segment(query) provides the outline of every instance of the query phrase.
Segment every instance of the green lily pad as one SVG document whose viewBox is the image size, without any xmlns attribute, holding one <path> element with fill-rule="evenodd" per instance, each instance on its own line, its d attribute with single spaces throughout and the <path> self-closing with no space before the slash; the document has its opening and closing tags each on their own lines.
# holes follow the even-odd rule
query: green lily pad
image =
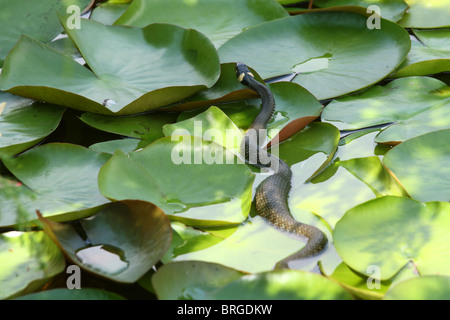
<svg viewBox="0 0 450 320">
<path fill-rule="evenodd" d="M 170 1 L 160 0 L 151 1 L 139 0 L 134 0 L 125 13 L 114 23 L 117 25 L 126 25 L 142 27 L 152 23 L 168 23 L 198 30 L 207 36 L 214 43 L 216 47 L 220 47 L 224 42 L 239 33 L 247 27 L 271 20 L 288 16 L 287 12 L 278 4 L 274 1 L 265 0 L 256 2 L 249 0 L 218 0 L 214 1 L 204 0 L 189 1 L 181 0 L 174 0 Z M 221 14 L 210 14 L 216 12 Z"/>
<path fill-rule="evenodd" d="M 36 102 L 28 99 L 15 96 L 5 92 L 0 92 L 0 151 L 5 155 L 13 155 L 23 151 L 37 144 L 56 129 L 61 119 L 65 109 L 63 107 Z"/>
<path fill-rule="evenodd" d="M 450 71 L 450 46 L 448 40 L 450 36 L 450 29 L 439 29 L 435 30 L 413 30 L 414 33 L 420 41 L 411 41 L 411 50 L 403 63 L 399 67 L 393 76 L 394 77 L 399 77 L 418 76 L 436 74 L 442 72 Z"/>
<path fill-rule="evenodd" d="M 366 276 L 358 273 L 349 268 L 345 263 L 341 263 L 334 271 L 330 278 L 337 281 L 344 287 L 358 297 L 365 299 L 374 300 L 379 300 L 383 298 L 384 294 L 388 289 L 390 285 L 390 280 L 381 281 L 377 280 L 379 285 L 377 286 L 373 283 L 372 279 L 370 279 Z M 371 288 L 368 287 L 369 284 Z"/>
<path fill-rule="evenodd" d="M 133 283 L 146 273 L 150 268 L 160 260 L 169 247 L 171 240 L 171 230 L 169 221 L 163 212 L 151 203 L 133 200 L 110 203 L 95 215 L 85 220 L 78 220 L 77 228 L 72 224 L 61 224 L 40 218 L 44 225 L 44 230 L 72 261 L 87 271 L 114 281 L 125 283 Z"/>
<path fill-rule="evenodd" d="M 108 132 L 128 137 L 136 138 L 142 140 L 142 144 L 147 145 L 155 140 L 164 136 L 162 130 L 163 125 L 174 122 L 176 118 L 177 114 L 171 113 L 166 113 L 157 112 L 153 113 L 127 116 L 120 116 L 122 117 L 95 114 L 91 113 L 85 113 L 81 115 L 80 119 L 87 124 L 99 130 Z"/>
<path fill-rule="evenodd" d="M 376 156 L 382 158 L 386 152 L 392 148 L 392 146 L 383 144 L 377 144 L 375 141 L 376 136 L 379 134 L 380 130 L 379 128 L 372 128 L 365 130 L 365 129 L 356 131 L 342 138 L 339 143 L 339 148 L 337 153 L 337 157 L 342 161 L 347 160 L 358 158 L 362 158 Z"/>
<path fill-rule="evenodd" d="M 450 294 L 450 277 L 446 276 L 424 276 L 405 281 L 396 285 L 388 291 L 385 297 L 385 300 L 449 300 Z"/>
<path fill-rule="evenodd" d="M 136 139 L 120 139 L 116 140 L 111 140 L 94 144 L 88 147 L 90 149 L 97 152 L 101 152 L 105 153 L 114 154 L 116 150 L 120 150 L 126 154 L 127 154 L 137 149 L 140 142 L 140 140 Z"/>
<path fill-rule="evenodd" d="M 13 232 L 0 234 L 0 258 L 2 262 L 2 267 L 0 270 L 0 298 L 5 299 L 32 292 L 36 290 L 52 277 L 62 272 L 65 267 L 65 261 L 63 255 L 55 244 L 40 230 L 35 232 L 19 233 Z"/>
<path fill-rule="evenodd" d="M 325 99 L 338 96 L 364 88 L 387 76 L 403 61 L 410 49 L 410 40 L 406 31 L 395 23 L 382 19 L 382 29 L 369 30 L 366 25 L 367 16 L 346 12 L 316 12 L 278 19 L 249 28 L 225 43 L 219 50 L 220 57 L 222 62 L 240 61 L 255 69 L 265 79 L 285 75 L 297 75 L 292 81 L 299 84 L 309 91 L 318 99 Z"/>
<path fill-rule="evenodd" d="M 63 29 L 59 21 L 58 14 L 65 14 L 68 7 L 72 5 L 76 5 L 80 8 L 80 12 L 89 4 L 90 0 L 69 0 L 65 1 L 55 0 L 43 0 L 39 2 L 39 6 L 27 0 L 18 0 L 14 1 L 4 0 L 0 0 L 0 6 L 2 9 L 0 13 L 0 30 L 2 30 L 0 37 L 0 68 L 2 67 L 3 61 L 8 53 L 13 47 L 19 39 L 22 34 L 35 38 L 40 41 L 47 43 L 56 37 Z"/>
<path fill-rule="evenodd" d="M 243 99 L 256 98 L 258 97 L 255 92 L 245 87 L 237 80 L 235 68 L 236 64 L 234 63 L 223 63 L 220 65 L 221 69 L 220 77 L 212 87 L 197 93 L 180 102 L 168 107 L 164 108 L 164 111 L 183 111 L 192 110 L 192 112 L 196 112 L 200 108 Z M 263 81 L 254 69 L 249 69 L 258 81 Z"/>
<path fill-rule="evenodd" d="M 58 288 L 34 293 L 17 298 L 16 300 L 124 300 L 124 298 L 118 294 L 95 288 L 82 288 L 82 290 L 77 290 L 61 288 Z"/>
<path fill-rule="evenodd" d="M 395 22 L 401 19 L 404 13 L 408 6 L 403 0 L 339 0 L 315 0 L 314 5 L 321 8 L 326 8 L 338 6 L 348 6 L 352 5 L 361 7 L 368 8 L 373 5 L 377 6 L 380 10 L 380 15 L 384 18 Z"/>
<path fill-rule="evenodd" d="M 393 172 L 408 193 L 410 195 L 417 200 L 422 201 L 450 201 L 450 170 L 448 166 L 450 159 L 450 146 L 448 142 L 450 138 L 450 129 L 446 129 L 428 133 L 406 141 L 386 153 L 383 160 L 384 164 Z"/>
<path fill-rule="evenodd" d="M 335 280 L 354 295 L 362 299 L 375 300 L 379 300 L 384 298 L 385 294 L 393 285 L 410 278 L 419 276 L 411 263 L 408 264 L 402 269 L 392 278 L 388 280 L 380 280 L 376 278 L 377 273 L 381 271 L 375 266 L 369 266 L 367 271 L 370 275 L 370 277 L 357 272 L 348 267 L 343 261 L 333 272 L 330 278 Z"/>
<path fill-rule="evenodd" d="M 226 285 L 212 294 L 210 298 L 220 300 L 353 300 L 352 295 L 339 285 L 339 284 L 320 275 L 296 270 L 282 270 L 244 276 Z"/>
<path fill-rule="evenodd" d="M 410 138 L 435 130 L 450 128 L 450 96 L 439 94 L 439 89 L 445 87 L 445 83 L 433 78 L 425 77 L 410 77 L 397 79 L 384 86 L 375 86 L 359 94 L 354 95 L 334 100 L 325 108 L 322 114 L 322 119 L 333 124 L 342 130 L 356 129 L 393 122 L 393 124 L 382 130 L 374 140 L 379 143 L 397 144 Z"/>
<path fill-rule="evenodd" d="M 409 7 L 403 17 L 399 22 L 400 25 L 407 28 L 431 28 L 448 27 L 450 26 L 450 22 L 448 18 L 450 14 L 450 0 L 405 0 Z"/>
<path fill-rule="evenodd" d="M 235 228 L 234 232 L 227 236 L 221 241 L 215 244 L 200 250 L 192 250 L 174 257 L 172 261 L 189 261 L 194 260 L 221 264 L 230 268 L 253 273 L 268 271 L 273 269 L 277 262 L 299 250 L 304 246 L 305 242 L 293 238 L 274 228 L 259 216 L 255 217 Z"/>
<path fill-rule="evenodd" d="M 155 24 L 142 28 L 135 28 L 116 26 L 106 26 L 97 22 L 81 19 L 81 29 L 72 29 L 66 26 L 66 32 L 75 43 L 91 70 L 85 68 L 70 58 L 53 50 L 39 42 L 26 36 L 22 37 L 7 58 L 0 78 L 0 87 L 11 93 L 95 113 L 112 114 L 132 114 L 156 109 L 175 102 L 213 85 L 219 77 L 219 62 L 217 52 L 209 40 L 197 31 L 166 24 Z M 103 59 L 114 51 L 113 59 Z M 170 55 L 164 53 L 170 51 Z"/>
<path fill-rule="evenodd" d="M 124 3 L 118 2 L 119 3 L 109 2 L 101 3 L 96 7 L 95 7 L 91 14 L 90 19 L 97 21 L 103 24 L 111 25 L 127 10 L 129 6 L 131 1 L 129 1 Z"/>
<path fill-rule="evenodd" d="M 203 137 L 204 140 L 212 141 L 226 148 L 236 154 L 238 154 L 240 150 L 240 144 L 243 137 L 243 133 L 239 129 L 221 109 L 214 106 L 194 117 L 172 124 L 167 124 L 163 126 L 163 132 L 165 136 L 188 135 L 199 137 Z"/>
<path fill-rule="evenodd" d="M 333 236 L 335 246 L 339 254 L 348 266 L 360 273 L 368 275 L 368 268 L 375 265 L 380 271 L 378 275 L 374 275 L 380 280 L 386 280 L 391 278 L 404 266 L 410 261 L 414 262 L 416 268 L 421 275 L 431 275 L 435 274 L 446 275 L 450 274 L 448 267 L 450 261 L 449 246 L 450 241 L 447 230 L 450 226 L 450 204 L 445 202 L 434 202 L 422 203 L 408 198 L 392 196 L 385 196 L 365 202 L 347 211 L 336 225 Z"/>
<path fill-rule="evenodd" d="M 101 166 L 109 159 L 110 155 L 95 152 L 77 145 L 53 143 L 34 148 L 14 158 L 2 160 L 6 166 L 24 185 L 19 187 L 23 191 L 17 191 L 20 195 L 18 201 L 28 215 L 27 217 L 22 217 L 23 222 L 37 220 L 35 210 L 39 210 L 44 216 L 60 221 L 65 221 L 90 215 L 100 206 L 110 201 L 100 194 L 97 184 L 97 176 Z M 9 226 L 17 223 L 17 215 L 16 211 L 17 205 L 15 201 L 0 189 L 1 205 L 0 226 Z"/>
<path fill-rule="evenodd" d="M 118 200 L 129 199 L 139 199 L 154 203 L 164 210 L 173 219 L 178 219 L 191 224 L 213 224 L 217 225 L 242 222 L 249 213 L 251 201 L 251 184 L 253 180 L 253 174 L 236 156 L 216 143 L 204 141 L 200 137 L 184 136 L 179 136 L 174 139 L 171 137 L 161 138 L 143 149 L 126 155 L 117 151 L 99 172 L 99 186 L 102 194 L 110 198 Z"/>
<path fill-rule="evenodd" d="M 330 160 L 337 149 L 339 140 L 339 136 L 340 134 L 338 129 L 332 125 L 324 123 L 312 122 L 304 129 L 288 139 L 282 142 L 279 146 L 279 155 L 291 168 L 291 170 L 297 170 L 295 165 L 305 160 L 318 153 L 322 153 Z"/>
<path fill-rule="evenodd" d="M 198 261 L 183 261 L 179 262 L 174 262 L 166 264 L 157 270 L 151 279 L 154 288 L 159 300 L 204 300 L 208 298 L 211 291 L 216 290 L 226 284 L 241 277 L 243 273 L 237 270 L 217 264 Z"/>
<path fill-rule="evenodd" d="M 276 108 L 274 116 L 267 126 L 267 133 L 269 138 L 273 138 L 278 135 L 277 140 L 283 141 L 305 127 L 309 123 L 316 119 L 320 114 L 322 110 L 322 106 L 312 94 L 297 84 L 283 81 L 269 84 L 269 87 L 273 94 L 276 102 Z M 217 105 L 240 129 L 248 129 L 259 112 L 261 108 L 261 98 L 229 103 L 222 103 Z M 178 121 L 187 119 L 197 115 L 203 108 L 182 112 L 178 118 Z M 238 82 L 234 73 L 234 82 Z"/>
<path fill-rule="evenodd" d="M 296 179 L 296 175 L 301 176 L 301 168 L 297 174 L 297 168 L 293 168 L 294 175 L 292 185 L 292 189 L 289 198 L 289 205 L 294 216 L 296 216 L 296 212 L 308 211 L 317 214 L 328 222 L 332 228 L 341 218 L 347 210 L 361 203 L 379 196 L 392 194 L 395 195 L 403 195 L 404 191 L 384 167 L 377 155 L 372 157 L 351 159 L 344 161 L 334 161 L 317 175 L 305 183 L 305 179 Z"/>
</svg>

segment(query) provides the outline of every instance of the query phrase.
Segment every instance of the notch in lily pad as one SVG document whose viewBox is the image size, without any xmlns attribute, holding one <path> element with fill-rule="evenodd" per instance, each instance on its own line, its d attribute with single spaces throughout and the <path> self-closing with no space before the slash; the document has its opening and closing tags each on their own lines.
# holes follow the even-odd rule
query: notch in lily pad
<svg viewBox="0 0 450 320">
<path fill-rule="evenodd" d="M 60 248 L 70 261 L 78 265 L 85 270 L 102 277 L 122 283 L 133 283 L 146 273 L 153 265 L 157 263 L 168 249 L 172 239 L 172 232 L 169 221 L 163 211 L 151 203 L 137 200 L 126 200 L 109 204 L 102 211 L 87 219 L 64 224 L 54 222 L 46 219 L 38 212 L 38 217 L 44 225 L 44 230 Z"/>
</svg>

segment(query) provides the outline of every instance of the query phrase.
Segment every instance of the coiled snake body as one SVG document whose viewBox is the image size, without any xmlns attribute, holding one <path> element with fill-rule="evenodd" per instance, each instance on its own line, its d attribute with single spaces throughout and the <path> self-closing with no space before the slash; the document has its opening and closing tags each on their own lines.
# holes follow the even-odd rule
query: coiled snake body
<svg viewBox="0 0 450 320">
<path fill-rule="evenodd" d="M 246 133 L 241 144 L 241 153 L 245 158 L 246 162 L 261 167 L 268 167 L 272 163 L 271 167 L 275 167 L 274 173 L 260 183 L 256 190 L 255 199 L 256 210 L 258 214 L 268 221 L 277 228 L 293 235 L 308 238 L 308 242 L 302 249 L 280 261 L 275 268 L 287 268 L 289 261 L 296 260 L 308 257 L 318 253 L 327 245 L 327 237 L 322 231 L 315 227 L 296 221 L 291 214 L 288 205 L 288 195 L 291 188 L 292 171 L 288 165 L 282 160 L 269 153 L 261 147 L 262 142 L 258 139 L 260 130 L 266 129 L 268 123 L 273 116 L 275 109 L 275 101 L 272 93 L 267 86 L 254 79 L 253 75 L 245 65 L 241 63 L 236 63 L 236 75 L 241 83 L 256 92 L 261 99 L 262 103 L 261 110 Z"/>
</svg>

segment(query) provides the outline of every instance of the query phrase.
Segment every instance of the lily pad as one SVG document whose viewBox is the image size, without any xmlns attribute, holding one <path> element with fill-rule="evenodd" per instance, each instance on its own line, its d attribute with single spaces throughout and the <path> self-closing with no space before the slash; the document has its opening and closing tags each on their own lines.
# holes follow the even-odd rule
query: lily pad
<svg viewBox="0 0 450 320">
<path fill-rule="evenodd" d="M 134 0 L 125 13 L 114 23 L 117 25 L 126 25 L 142 27 L 152 23 L 167 23 L 179 25 L 188 28 L 196 29 L 204 34 L 214 43 L 216 47 L 220 47 L 224 42 L 239 33 L 247 27 L 271 20 L 288 16 L 287 12 L 278 4 L 274 1 L 266 0 L 256 2 L 249 0 L 218 0 L 214 1 L 204 0 L 189 1 L 181 0 L 174 0 L 170 1 L 160 0 L 151 1 L 139 0 Z M 210 14 L 216 12 L 221 14 Z"/>
<path fill-rule="evenodd" d="M 45 104 L 24 98 L 12 95 L 5 92 L 0 92 L 0 124 L 1 128 L 0 135 L 0 151 L 5 155 L 13 155 L 23 151 L 37 144 L 56 129 L 61 119 L 65 109 L 59 106 Z"/>
<path fill-rule="evenodd" d="M 0 270 L 0 298 L 4 299 L 32 292 L 36 290 L 52 277 L 63 271 L 65 267 L 65 261 L 63 255 L 57 247 L 44 232 L 40 231 L 22 233 L 12 232 L 0 234 L 0 258 L 2 262 L 2 267 Z"/>
<path fill-rule="evenodd" d="M 382 20 L 382 29 L 369 30 L 366 25 L 367 16 L 346 12 L 316 12 L 278 19 L 249 28 L 225 43 L 219 50 L 220 57 L 222 62 L 240 61 L 255 69 L 265 79 L 285 75 L 297 75 L 292 81 L 299 84 L 309 91 L 319 100 L 334 97 L 358 90 L 377 82 L 392 72 L 403 61 L 410 49 L 410 40 L 406 31 L 396 24 L 387 20 Z"/>
<path fill-rule="evenodd" d="M 133 283 L 146 273 L 153 265 L 157 263 L 169 247 L 171 240 L 171 230 L 169 221 L 163 212 L 153 204 L 141 201 L 129 200 L 109 204 L 94 216 L 84 220 L 78 220 L 76 225 L 72 224 L 62 224 L 39 218 L 44 224 L 44 230 L 72 261 L 87 271 L 114 281 L 125 283 Z"/>
<path fill-rule="evenodd" d="M 176 118 L 177 114 L 171 113 L 154 112 L 154 113 L 125 116 L 117 117 L 119 116 L 112 116 L 89 113 L 85 113 L 81 115 L 80 119 L 87 124 L 99 130 L 108 132 L 128 137 L 136 138 L 142 140 L 142 144 L 147 145 L 155 140 L 164 136 L 162 130 L 163 125 L 174 122 Z"/>
<path fill-rule="evenodd" d="M 245 87 L 237 80 L 235 68 L 236 64 L 234 63 L 223 63 L 220 65 L 221 69 L 220 77 L 212 87 L 197 93 L 180 102 L 168 107 L 164 108 L 164 111 L 182 111 L 193 110 L 194 113 L 198 108 L 210 106 L 237 100 L 254 98 L 258 98 L 257 94 L 252 90 Z M 256 71 L 252 69 L 249 69 L 258 81 L 263 81 Z"/>
<path fill-rule="evenodd" d="M 333 271 L 333 274 L 329 277 L 335 280 L 354 295 L 362 299 L 375 300 L 379 300 L 384 298 L 385 294 L 391 287 L 404 280 L 419 276 L 412 263 L 408 264 L 403 268 L 392 278 L 388 280 L 380 280 L 376 278 L 377 275 L 380 270 L 377 266 L 372 265 L 368 267 L 367 271 L 370 276 L 364 275 L 355 271 L 350 268 L 343 262 Z"/>
<path fill-rule="evenodd" d="M 161 138 L 143 149 L 126 155 L 117 151 L 99 172 L 99 186 L 103 195 L 116 200 L 131 199 L 139 199 L 154 203 L 164 210 L 170 217 L 191 224 L 212 224 L 219 225 L 242 222 L 249 213 L 251 201 L 251 184 L 253 180 L 253 174 L 234 154 L 213 142 L 203 141 L 201 137 L 179 136 L 174 139 L 171 137 Z"/>
<path fill-rule="evenodd" d="M 100 206 L 110 201 L 100 194 L 97 184 L 97 176 L 101 166 L 109 159 L 110 155 L 95 152 L 76 145 L 56 143 L 51 143 L 34 148 L 14 158 L 2 160 L 6 166 L 25 186 L 18 187 L 26 190 L 18 191 L 20 195 L 18 201 L 29 216 L 21 218 L 23 222 L 37 220 L 35 210 L 39 210 L 44 216 L 60 221 L 65 221 L 90 215 Z M 0 192 L 2 206 L 0 220 L 0 226 L 9 226 L 17 223 L 16 202 L 5 193 Z"/>
<path fill-rule="evenodd" d="M 211 295 L 211 299 L 224 300 L 353 300 L 352 295 L 339 285 L 339 284 L 320 275 L 296 270 L 283 270 L 263 273 L 252 275 L 246 275 L 226 285 Z"/>
<path fill-rule="evenodd" d="M 295 239 L 276 229 L 259 216 L 255 216 L 254 218 L 236 227 L 233 233 L 227 236 L 220 242 L 201 250 L 192 250 L 174 257 L 173 261 L 188 261 L 192 260 L 216 263 L 241 271 L 254 273 L 268 271 L 273 269 L 277 262 L 299 250 L 304 246 L 305 242 Z"/>
<path fill-rule="evenodd" d="M 114 154 L 116 150 L 120 150 L 126 154 L 133 151 L 137 149 L 139 144 L 140 140 L 136 139 L 130 139 L 125 139 L 111 140 L 94 144 L 88 147 L 90 149 L 97 152 L 101 152 L 105 153 Z"/>
<path fill-rule="evenodd" d="M 268 137 L 272 139 L 277 136 L 278 141 L 283 141 L 305 127 L 308 124 L 316 119 L 320 114 L 322 110 L 322 106 L 318 100 L 308 91 L 297 84 L 283 81 L 269 84 L 269 87 L 273 94 L 276 102 L 276 108 L 274 116 L 267 126 L 267 130 Z M 228 103 L 223 103 L 216 105 L 241 129 L 248 129 L 261 109 L 261 98 L 251 99 L 243 101 Z M 195 109 L 197 110 L 187 111 L 180 114 L 178 121 L 190 118 L 198 114 L 202 109 Z M 236 77 L 234 74 L 234 81 L 237 82 Z"/>
<path fill-rule="evenodd" d="M 159 300 L 204 300 L 208 298 L 211 291 L 214 291 L 226 284 L 241 277 L 244 273 L 218 264 L 196 261 L 182 261 L 169 263 L 161 267 L 153 276 L 151 280 Z"/>
<path fill-rule="evenodd" d="M 305 183 L 305 179 L 296 179 L 296 175 L 301 175 L 301 169 L 299 173 L 293 170 L 294 174 L 291 192 L 289 198 L 289 205 L 294 216 L 298 212 L 306 211 L 313 212 L 327 221 L 330 225 L 333 228 L 347 210 L 354 206 L 373 198 L 380 194 L 392 193 L 397 194 L 401 192 L 399 186 L 391 186 L 395 183 L 383 166 L 378 157 L 368 157 L 355 160 L 350 163 L 336 161 L 332 163 L 317 175 Z M 359 172 L 361 176 L 355 176 L 354 172 Z"/>
<path fill-rule="evenodd" d="M 376 266 L 380 271 L 376 277 L 380 280 L 386 280 L 391 278 L 404 266 L 410 261 L 414 262 L 415 266 L 421 275 L 431 275 L 435 274 L 446 275 L 450 274 L 448 266 L 450 262 L 449 247 L 450 240 L 447 231 L 450 226 L 450 204 L 445 202 L 434 202 L 422 203 L 408 198 L 392 196 L 385 196 L 365 202 L 347 211 L 336 225 L 333 238 L 336 249 L 347 265 L 358 272 L 368 275 L 368 266 Z"/>
<path fill-rule="evenodd" d="M 58 288 L 34 293 L 17 298 L 16 300 L 124 300 L 124 298 L 118 294 L 106 291 L 101 289 L 91 288 L 82 288 L 82 290 L 77 290 L 62 288 Z"/>
<path fill-rule="evenodd" d="M 424 276 L 405 281 L 396 285 L 388 291 L 385 297 L 385 300 L 448 300 L 450 296 L 450 277 L 446 276 Z"/>
<path fill-rule="evenodd" d="M 429 132 L 441 129 L 450 128 L 450 96 L 439 94 L 439 89 L 445 87 L 445 83 L 433 78 L 425 77 L 410 77 L 395 80 L 384 86 L 375 86 L 359 94 L 345 97 L 333 101 L 323 110 L 322 119 L 333 124 L 342 130 L 357 129 L 387 123 L 393 123 L 380 132 L 374 140 L 379 143 L 397 144 L 410 138 Z"/>
<path fill-rule="evenodd" d="M 81 19 L 81 29 L 72 29 L 66 26 L 66 31 L 75 43 L 91 70 L 85 68 L 70 58 L 29 37 L 23 36 L 8 56 L 0 78 L 0 87 L 8 92 L 89 112 L 108 114 L 132 114 L 156 109 L 178 101 L 213 85 L 219 77 L 219 60 L 216 50 L 208 39 L 197 31 L 166 24 L 153 24 L 143 28 L 136 28 L 116 26 L 106 26 L 97 22 Z M 115 52 L 111 59 L 103 59 L 111 53 Z"/>
<path fill-rule="evenodd" d="M 131 1 L 122 3 L 120 2 L 107 2 L 98 4 L 94 9 L 90 15 L 90 19 L 100 22 L 103 24 L 111 25 L 127 10 L 129 6 Z"/>
<path fill-rule="evenodd" d="M 394 77 L 418 76 L 436 74 L 442 72 L 450 71 L 450 46 L 448 40 L 450 36 L 450 29 L 439 29 L 435 30 L 413 30 L 414 34 L 421 41 L 411 41 L 411 50 L 403 63 L 399 67 L 393 76 Z"/>
<path fill-rule="evenodd" d="M 14 1 L 4 0 L 0 0 L 0 6 L 2 9 L 0 13 L 0 30 L 2 30 L 0 37 L 0 68 L 2 67 L 3 61 L 8 53 L 13 47 L 19 39 L 22 34 L 32 37 L 40 41 L 47 43 L 56 37 L 63 29 L 59 21 L 58 14 L 65 14 L 70 5 L 76 5 L 81 11 L 89 4 L 90 0 L 68 0 L 64 1 L 56 0 L 43 0 L 39 2 L 39 6 L 27 0 L 18 0 Z"/>
<path fill-rule="evenodd" d="M 405 0 L 409 7 L 402 19 L 398 23 L 407 28 L 433 28 L 446 27 L 450 26 L 450 22 L 448 18 L 450 14 L 450 0 Z"/>
<path fill-rule="evenodd" d="M 383 160 L 384 164 L 392 171 L 409 194 L 415 199 L 422 201 L 450 201 L 450 169 L 448 165 L 450 158 L 450 146 L 448 142 L 450 139 L 450 129 L 446 129 L 428 133 L 406 141 L 386 153 Z"/>
<path fill-rule="evenodd" d="M 237 154 L 239 153 L 241 141 L 243 137 L 243 133 L 239 129 L 226 115 L 221 109 L 213 106 L 204 112 L 192 118 L 172 124 L 167 124 L 163 126 L 163 132 L 165 136 L 188 135 L 199 137 L 203 137 L 204 140 L 212 141 L 220 145 Z"/>
<path fill-rule="evenodd" d="M 403 0 L 340 0 L 315 0 L 314 5 L 321 8 L 326 8 L 340 6 L 348 6 L 352 5 L 367 8 L 374 5 L 378 7 L 380 11 L 381 16 L 386 19 L 396 22 L 401 19 L 404 13 L 408 6 Z"/>
</svg>

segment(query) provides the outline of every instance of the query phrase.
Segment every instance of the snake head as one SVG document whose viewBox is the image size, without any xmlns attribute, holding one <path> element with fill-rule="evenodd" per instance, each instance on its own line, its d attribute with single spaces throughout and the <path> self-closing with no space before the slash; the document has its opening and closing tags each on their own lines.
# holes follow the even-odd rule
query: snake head
<svg viewBox="0 0 450 320">
<path fill-rule="evenodd" d="M 237 62 L 235 67 L 236 75 L 240 83 L 241 82 L 243 85 L 247 85 L 248 83 L 248 77 L 254 78 L 254 75 L 250 72 L 248 68 L 245 64 L 238 62 Z"/>
</svg>

